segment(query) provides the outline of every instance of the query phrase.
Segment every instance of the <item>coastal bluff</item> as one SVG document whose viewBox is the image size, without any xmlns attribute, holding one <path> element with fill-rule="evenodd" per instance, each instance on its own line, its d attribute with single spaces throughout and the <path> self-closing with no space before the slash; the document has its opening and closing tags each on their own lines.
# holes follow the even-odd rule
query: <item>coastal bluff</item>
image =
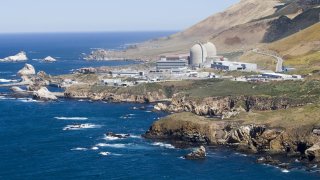
<svg viewBox="0 0 320 180">
<path fill-rule="evenodd" d="M 196 146 L 201 145 L 214 146 L 229 146 L 239 151 L 247 153 L 262 154 L 272 155 L 273 154 L 282 154 L 284 155 L 312 161 L 319 162 L 320 158 L 319 153 L 320 150 L 318 142 L 320 141 L 320 136 L 312 133 L 311 128 L 303 127 L 296 129 L 274 126 L 268 122 L 254 123 L 241 120 L 227 120 L 211 119 L 195 115 L 191 113 L 177 113 L 169 116 L 155 122 L 143 136 L 148 139 L 152 139 L 168 141 L 178 144 L 183 144 L 187 146 Z"/>
</svg>

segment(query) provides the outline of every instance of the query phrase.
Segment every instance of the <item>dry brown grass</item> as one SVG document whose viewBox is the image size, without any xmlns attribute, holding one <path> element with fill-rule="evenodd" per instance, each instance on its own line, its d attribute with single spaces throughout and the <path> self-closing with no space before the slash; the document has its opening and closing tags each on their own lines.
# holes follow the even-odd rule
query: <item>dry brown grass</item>
<svg viewBox="0 0 320 180">
<path fill-rule="evenodd" d="M 276 51 L 285 56 L 288 55 L 293 56 L 297 56 L 306 54 L 311 52 L 312 51 L 319 51 L 320 49 L 320 23 L 318 23 L 314 25 L 295 34 L 283 39 L 267 45 L 267 48 Z"/>
<path fill-rule="evenodd" d="M 255 53 L 250 51 L 251 52 L 246 52 L 245 54 L 240 57 L 240 59 L 242 62 L 255 63 L 259 66 L 260 69 L 273 70 L 276 68 L 276 63 L 275 58 L 271 57 L 272 56 L 267 56 L 260 54 Z"/>
<path fill-rule="evenodd" d="M 257 112 L 243 113 L 241 114 L 237 117 L 232 120 L 241 120 L 248 124 L 252 123 L 259 124 L 266 124 L 270 126 L 271 127 L 282 127 L 288 129 L 294 129 L 305 126 L 312 126 L 319 125 L 320 123 L 320 104 L 315 104 L 311 105 L 307 105 L 302 107 L 295 108 L 292 108 L 284 110 L 271 111 Z"/>
</svg>

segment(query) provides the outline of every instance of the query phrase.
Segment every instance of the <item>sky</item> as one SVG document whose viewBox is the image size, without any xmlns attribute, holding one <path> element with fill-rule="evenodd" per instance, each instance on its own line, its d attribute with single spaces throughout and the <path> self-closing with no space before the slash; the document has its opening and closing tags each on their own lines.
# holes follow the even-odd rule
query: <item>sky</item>
<svg viewBox="0 0 320 180">
<path fill-rule="evenodd" d="M 213 14 L 221 11 L 240 0 L 1 0 L 0 7 L 0 33 L 38 32 L 81 32 L 128 31 L 176 31 L 185 29 Z"/>
</svg>

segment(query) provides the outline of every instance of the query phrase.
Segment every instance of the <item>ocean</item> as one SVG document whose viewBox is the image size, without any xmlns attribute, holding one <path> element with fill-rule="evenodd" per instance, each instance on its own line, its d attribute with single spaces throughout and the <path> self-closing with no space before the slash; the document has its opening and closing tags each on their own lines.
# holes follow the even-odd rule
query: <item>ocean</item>
<svg viewBox="0 0 320 180">
<path fill-rule="evenodd" d="M 0 149 L 0 179 L 225 179 L 320 179 L 320 172 L 306 172 L 302 166 L 286 171 L 272 166 L 256 164 L 256 156 L 238 153 L 230 149 L 212 147 L 208 149 L 208 158 L 200 161 L 189 161 L 181 157 L 190 152 L 193 148 L 179 149 L 169 143 L 147 140 L 140 136 L 145 133 L 154 121 L 167 115 L 164 113 L 152 111 L 153 105 L 139 104 L 94 102 L 86 100 L 75 100 L 61 99 L 55 102 L 46 102 L 36 101 L 26 98 L 13 98 L 5 94 L 10 94 L 9 88 L 0 88 Z M 168 35 L 170 31 L 135 33 L 85 33 L 33 34 L 6 34 L 0 35 L 0 58 L 15 54 L 21 51 L 26 51 L 30 59 L 28 63 L 34 65 L 37 71 L 42 70 L 52 75 L 68 73 L 73 69 L 90 66 L 115 66 L 136 63 L 132 61 L 87 62 L 81 59 L 81 53 L 88 53 L 95 48 L 121 49 L 127 44 L 136 43 L 152 38 Z M 0 63 L 0 84 L 6 83 L 5 80 L 17 80 L 16 72 L 23 67 L 25 62 L 17 63 Z M 129 138 L 121 139 L 105 136 L 107 132 L 130 134 Z M 55 63 L 43 63 L 38 60 L 51 55 L 59 60 Z M 87 128 L 68 130 L 68 127 L 78 123 L 85 124 Z"/>
</svg>

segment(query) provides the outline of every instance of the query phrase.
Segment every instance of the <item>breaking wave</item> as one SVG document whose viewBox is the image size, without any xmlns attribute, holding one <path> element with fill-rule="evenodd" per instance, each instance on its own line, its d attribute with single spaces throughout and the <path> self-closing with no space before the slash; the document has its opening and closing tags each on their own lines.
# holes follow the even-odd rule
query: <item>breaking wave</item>
<svg viewBox="0 0 320 180">
<path fill-rule="evenodd" d="M 78 147 L 76 148 L 71 149 L 71 151 L 87 151 L 89 149 L 85 148 Z"/>
<path fill-rule="evenodd" d="M 18 82 L 18 80 L 8 79 L 0 79 L 0 83 L 5 83 L 14 82 Z"/>
<path fill-rule="evenodd" d="M 110 144 L 104 143 L 100 143 L 95 146 L 101 147 L 105 147 L 118 148 L 126 148 L 126 144 Z"/>
<path fill-rule="evenodd" d="M 110 152 L 100 152 L 99 154 L 103 156 L 107 156 L 111 154 Z"/>
<path fill-rule="evenodd" d="M 153 146 L 158 146 L 170 149 L 174 149 L 175 147 L 173 145 L 159 142 L 152 143 Z"/>
<path fill-rule="evenodd" d="M 55 119 L 62 120 L 88 120 L 88 118 L 86 117 L 54 117 Z"/>
<path fill-rule="evenodd" d="M 102 127 L 100 125 L 90 124 L 79 124 L 77 125 L 69 125 L 63 128 L 64 131 L 69 130 L 75 130 L 90 129 L 98 128 Z"/>
</svg>

